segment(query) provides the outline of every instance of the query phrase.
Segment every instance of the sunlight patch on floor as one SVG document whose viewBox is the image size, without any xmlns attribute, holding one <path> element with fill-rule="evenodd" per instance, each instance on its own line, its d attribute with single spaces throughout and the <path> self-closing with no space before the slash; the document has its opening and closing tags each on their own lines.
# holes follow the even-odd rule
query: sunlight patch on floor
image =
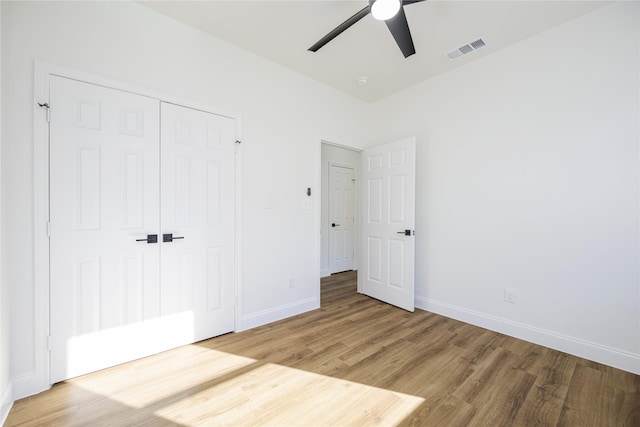
<svg viewBox="0 0 640 427">
<path fill-rule="evenodd" d="M 294 425 L 335 426 L 396 425 L 415 410 L 425 400 L 417 397 L 274 364 L 265 364 L 154 411 L 155 415 L 182 425 L 193 426 L 207 424 L 243 426 L 273 426 Z"/>
<path fill-rule="evenodd" d="M 235 355 L 195 345 L 181 347 L 179 351 L 170 351 L 145 359 L 136 360 L 127 364 L 97 372 L 70 380 L 68 382 L 91 392 L 108 398 L 133 408 L 142 408 L 164 400 L 174 401 L 177 395 L 183 394 L 188 395 L 207 384 L 254 363 L 254 359 Z M 165 363 L 157 363 L 163 359 Z"/>
</svg>

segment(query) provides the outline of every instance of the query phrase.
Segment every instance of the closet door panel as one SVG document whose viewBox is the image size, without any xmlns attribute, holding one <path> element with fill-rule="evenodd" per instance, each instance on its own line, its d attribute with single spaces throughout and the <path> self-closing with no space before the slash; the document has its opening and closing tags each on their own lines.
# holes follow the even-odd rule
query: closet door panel
<svg viewBox="0 0 640 427">
<path fill-rule="evenodd" d="M 163 234 L 171 234 L 171 239 L 164 238 L 161 249 L 162 295 L 172 295 L 168 299 L 163 298 L 162 313 L 168 315 L 187 314 L 193 317 L 194 340 L 201 340 L 234 330 L 234 312 L 235 196 L 235 121 L 229 118 L 163 102 L 161 108 L 162 196 L 161 211 Z"/>
<path fill-rule="evenodd" d="M 148 342 L 148 326 L 157 322 L 160 310 L 159 245 L 140 240 L 159 232 L 159 101 L 148 98 L 52 75 L 50 83 L 51 124 L 50 131 L 50 212 L 51 232 L 50 247 L 51 325 L 51 381 L 55 382 L 129 360 L 156 351 L 159 345 Z"/>
</svg>

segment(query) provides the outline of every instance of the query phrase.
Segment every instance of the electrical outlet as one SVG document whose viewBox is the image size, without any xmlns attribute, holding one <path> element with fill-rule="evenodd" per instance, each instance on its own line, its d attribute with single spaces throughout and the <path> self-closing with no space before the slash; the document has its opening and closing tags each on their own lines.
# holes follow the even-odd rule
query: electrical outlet
<svg viewBox="0 0 640 427">
<path fill-rule="evenodd" d="M 294 277 L 290 277 L 289 280 L 289 288 L 292 289 L 295 287 L 295 279 Z"/>
<path fill-rule="evenodd" d="M 516 290 L 512 288 L 504 288 L 504 301 L 508 303 L 515 304 L 517 300 L 517 290 Z"/>
</svg>

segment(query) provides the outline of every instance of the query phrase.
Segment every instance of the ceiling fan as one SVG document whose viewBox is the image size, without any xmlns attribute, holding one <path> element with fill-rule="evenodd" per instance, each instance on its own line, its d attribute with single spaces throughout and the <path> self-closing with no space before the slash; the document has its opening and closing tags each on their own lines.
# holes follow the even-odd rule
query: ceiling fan
<svg viewBox="0 0 640 427">
<path fill-rule="evenodd" d="M 415 54 L 415 49 L 404 10 L 404 5 L 420 2 L 425 0 L 369 0 L 369 4 L 335 28 L 308 49 L 310 51 L 315 52 L 370 13 L 376 20 L 384 20 L 405 58 Z"/>
</svg>

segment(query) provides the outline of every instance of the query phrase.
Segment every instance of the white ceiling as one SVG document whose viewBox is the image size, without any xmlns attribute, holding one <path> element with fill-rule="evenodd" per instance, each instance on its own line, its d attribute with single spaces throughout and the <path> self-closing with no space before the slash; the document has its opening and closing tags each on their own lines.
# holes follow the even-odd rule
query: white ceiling
<svg viewBox="0 0 640 427">
<path fill-rule="evenodd" d="M 371 102 L 399 91 L 424 80 L 474 60 L 608 4 L 611 1 L 483 1 L 431 0 L 405 6 L 405 10 L 417 53 L 409 58 L 404 58 L 384 23 L 367 16 L 315 53 L 306 50 L 332 29 L 368 4 L 368 0 L 306 0 L 284 1 L 257 0 L 213 1 L 182 1 L 143 1 L 142 4 L 163 14 L 246 49 L 363 100 Z M 451 62 L 444 54 L 474 40 L 481 36 L 488 45 Z M 354 80 L 360 76 L 368 76 L 369 83 L 360 88 Z"/>
</svg>

